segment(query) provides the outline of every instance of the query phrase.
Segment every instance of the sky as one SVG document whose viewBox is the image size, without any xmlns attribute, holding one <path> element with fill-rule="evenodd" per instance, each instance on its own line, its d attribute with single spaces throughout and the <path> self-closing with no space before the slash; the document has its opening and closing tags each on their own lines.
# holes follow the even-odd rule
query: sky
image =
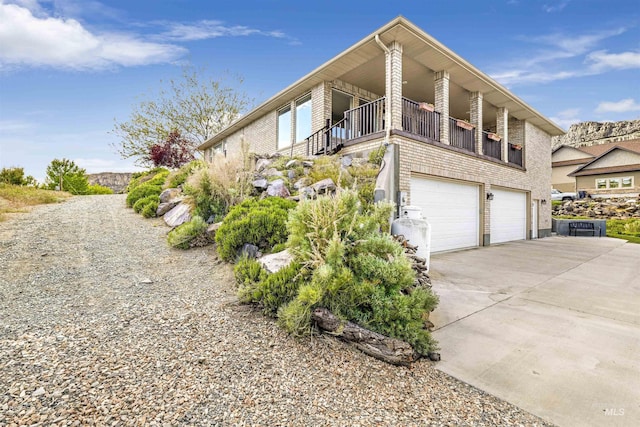
<svg viewBox="0 0 640 427">
<path fill-rule="evenodd" d="M 242 76 L 245 81 L 236 88 L 260 103 L 401 14 L 565 129 L 579 121 L 611 121 L 640 119 L 640 1 L 634 0 L 452 0 L 446 2 L 421 0 L 309 1 L 244 0 L 234 1 L 182 0 L 0 0 L 0 167 L 22 167 L 42 183 L 47 165 L 55 158 L 69 158 L 89 173 L 136 171 L 134 159 L 122 159 L 115 151 L 120 139 L 112 133 L 115 121 L 127 122 L 134 106 L 143 100 L 152 100 L 164 81 L 179 77 L 185 64 L 201 70 L 201 76 L 217 78 L 229 73 Z"/>
</svg>

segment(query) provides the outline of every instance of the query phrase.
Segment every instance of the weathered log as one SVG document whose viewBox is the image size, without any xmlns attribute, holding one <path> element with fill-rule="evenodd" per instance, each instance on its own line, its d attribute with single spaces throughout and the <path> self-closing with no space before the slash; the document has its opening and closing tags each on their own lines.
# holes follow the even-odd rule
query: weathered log
<svg viewBox="0 0 640 427">
<path fill-rule="evenodd" d="M 359 349 L 365 353 L 377 359 L 396 365 L 402 365 L 406 366 L 417 360 L 419 356 L 407 342 L 397 339 L 388 337 L 364 328 L 352 322 L 342 320 L 325 308 L 316 308 L 312 314 L 312 319 L 315 321 L 319 328 L 355 345 Z"/>
</svg>

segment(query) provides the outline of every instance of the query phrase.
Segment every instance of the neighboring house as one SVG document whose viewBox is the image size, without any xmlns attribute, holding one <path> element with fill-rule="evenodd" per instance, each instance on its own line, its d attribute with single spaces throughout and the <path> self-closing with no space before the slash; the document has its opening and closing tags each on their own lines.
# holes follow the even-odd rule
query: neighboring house
<svg viewBox="0 0 640 427">
<path fill-rule="evenodd" d="M 419 206 L 432 226 L 431 248 L 435 252 L 550 235 L 551 136 L 564 134 L 560 128 L 492 79 L 404 18 L 398 17 L 263 103 L 200 146 L 206 159 L 211 159 L 214 152 L 237 150 L 243 139 L 255 152 L 303 155 L 338 151 L 342 154 L 363 155 L 387 142 L 394 161 L 386 163 L 392 170 L 393 186 L 385 192 L 387 198 L 396 202 Z"/>
<path fill-rule="evenodd" d="M 628 194 L 637 195 L 640 191 L 640 139 L 589 146 L 580 147 L 560 146 L 552 152 L 552 185 L 560 191 L 585 191 L 593 196 L 604 195 L 617 195 Z"/>
</svg>

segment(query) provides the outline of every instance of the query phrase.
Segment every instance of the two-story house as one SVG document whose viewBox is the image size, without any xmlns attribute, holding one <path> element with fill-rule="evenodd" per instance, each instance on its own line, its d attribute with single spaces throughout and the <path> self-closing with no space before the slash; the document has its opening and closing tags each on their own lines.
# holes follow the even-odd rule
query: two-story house
<svg viewBox="0 0 640 427">
<path fill-rule="evenodd" d="M 387 192 L 387 198 L 396 202 L 419 206 L 432 227 L 432 251 L 437 252 L 550 235 L 551 136 L 564 134 L 561 129 L 498 83 L 403 17 L 398 17 L 278 93 L 198 147 L 208 160 L 216 150 L 236 150 L 243 139 L 254 152 L 311 155 L 340 150 L 341 154 L 362 155 L 386 143 L 393 154 L 394 189 Z"/>
</svg>

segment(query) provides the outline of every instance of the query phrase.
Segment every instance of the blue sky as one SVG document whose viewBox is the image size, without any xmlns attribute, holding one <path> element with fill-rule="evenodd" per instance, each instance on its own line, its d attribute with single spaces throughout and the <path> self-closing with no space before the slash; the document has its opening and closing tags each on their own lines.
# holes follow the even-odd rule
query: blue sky
<svg viewBox="0 0 640 427">
<path fill-rule="evenodd" d="M 181 63 L 205 68 L 211 76 L 221 76 L 227 71 L 245 77 L 241 88 L 259 103 L 401 14 L 495 79 L 566 130 L 571 123 L 584 120 L 613 121 L 640 118 L 640 9 L 638 0 L 451 0 L 447 2 L 418 1 L 277 1 L 273 0 L 224 2 L 185 0 L 0 0 L 0 167 L 19 166 L 41 181 L 51 159 L 67 157 L 91 172 L 135 170 L 132 160 L 121 160 L 111 145 L 119 141 L 111 132 L 115 120 L 127 121 L 133 105 L 157 91 L 160 81 L 181 75 Z"/>
</svg>

